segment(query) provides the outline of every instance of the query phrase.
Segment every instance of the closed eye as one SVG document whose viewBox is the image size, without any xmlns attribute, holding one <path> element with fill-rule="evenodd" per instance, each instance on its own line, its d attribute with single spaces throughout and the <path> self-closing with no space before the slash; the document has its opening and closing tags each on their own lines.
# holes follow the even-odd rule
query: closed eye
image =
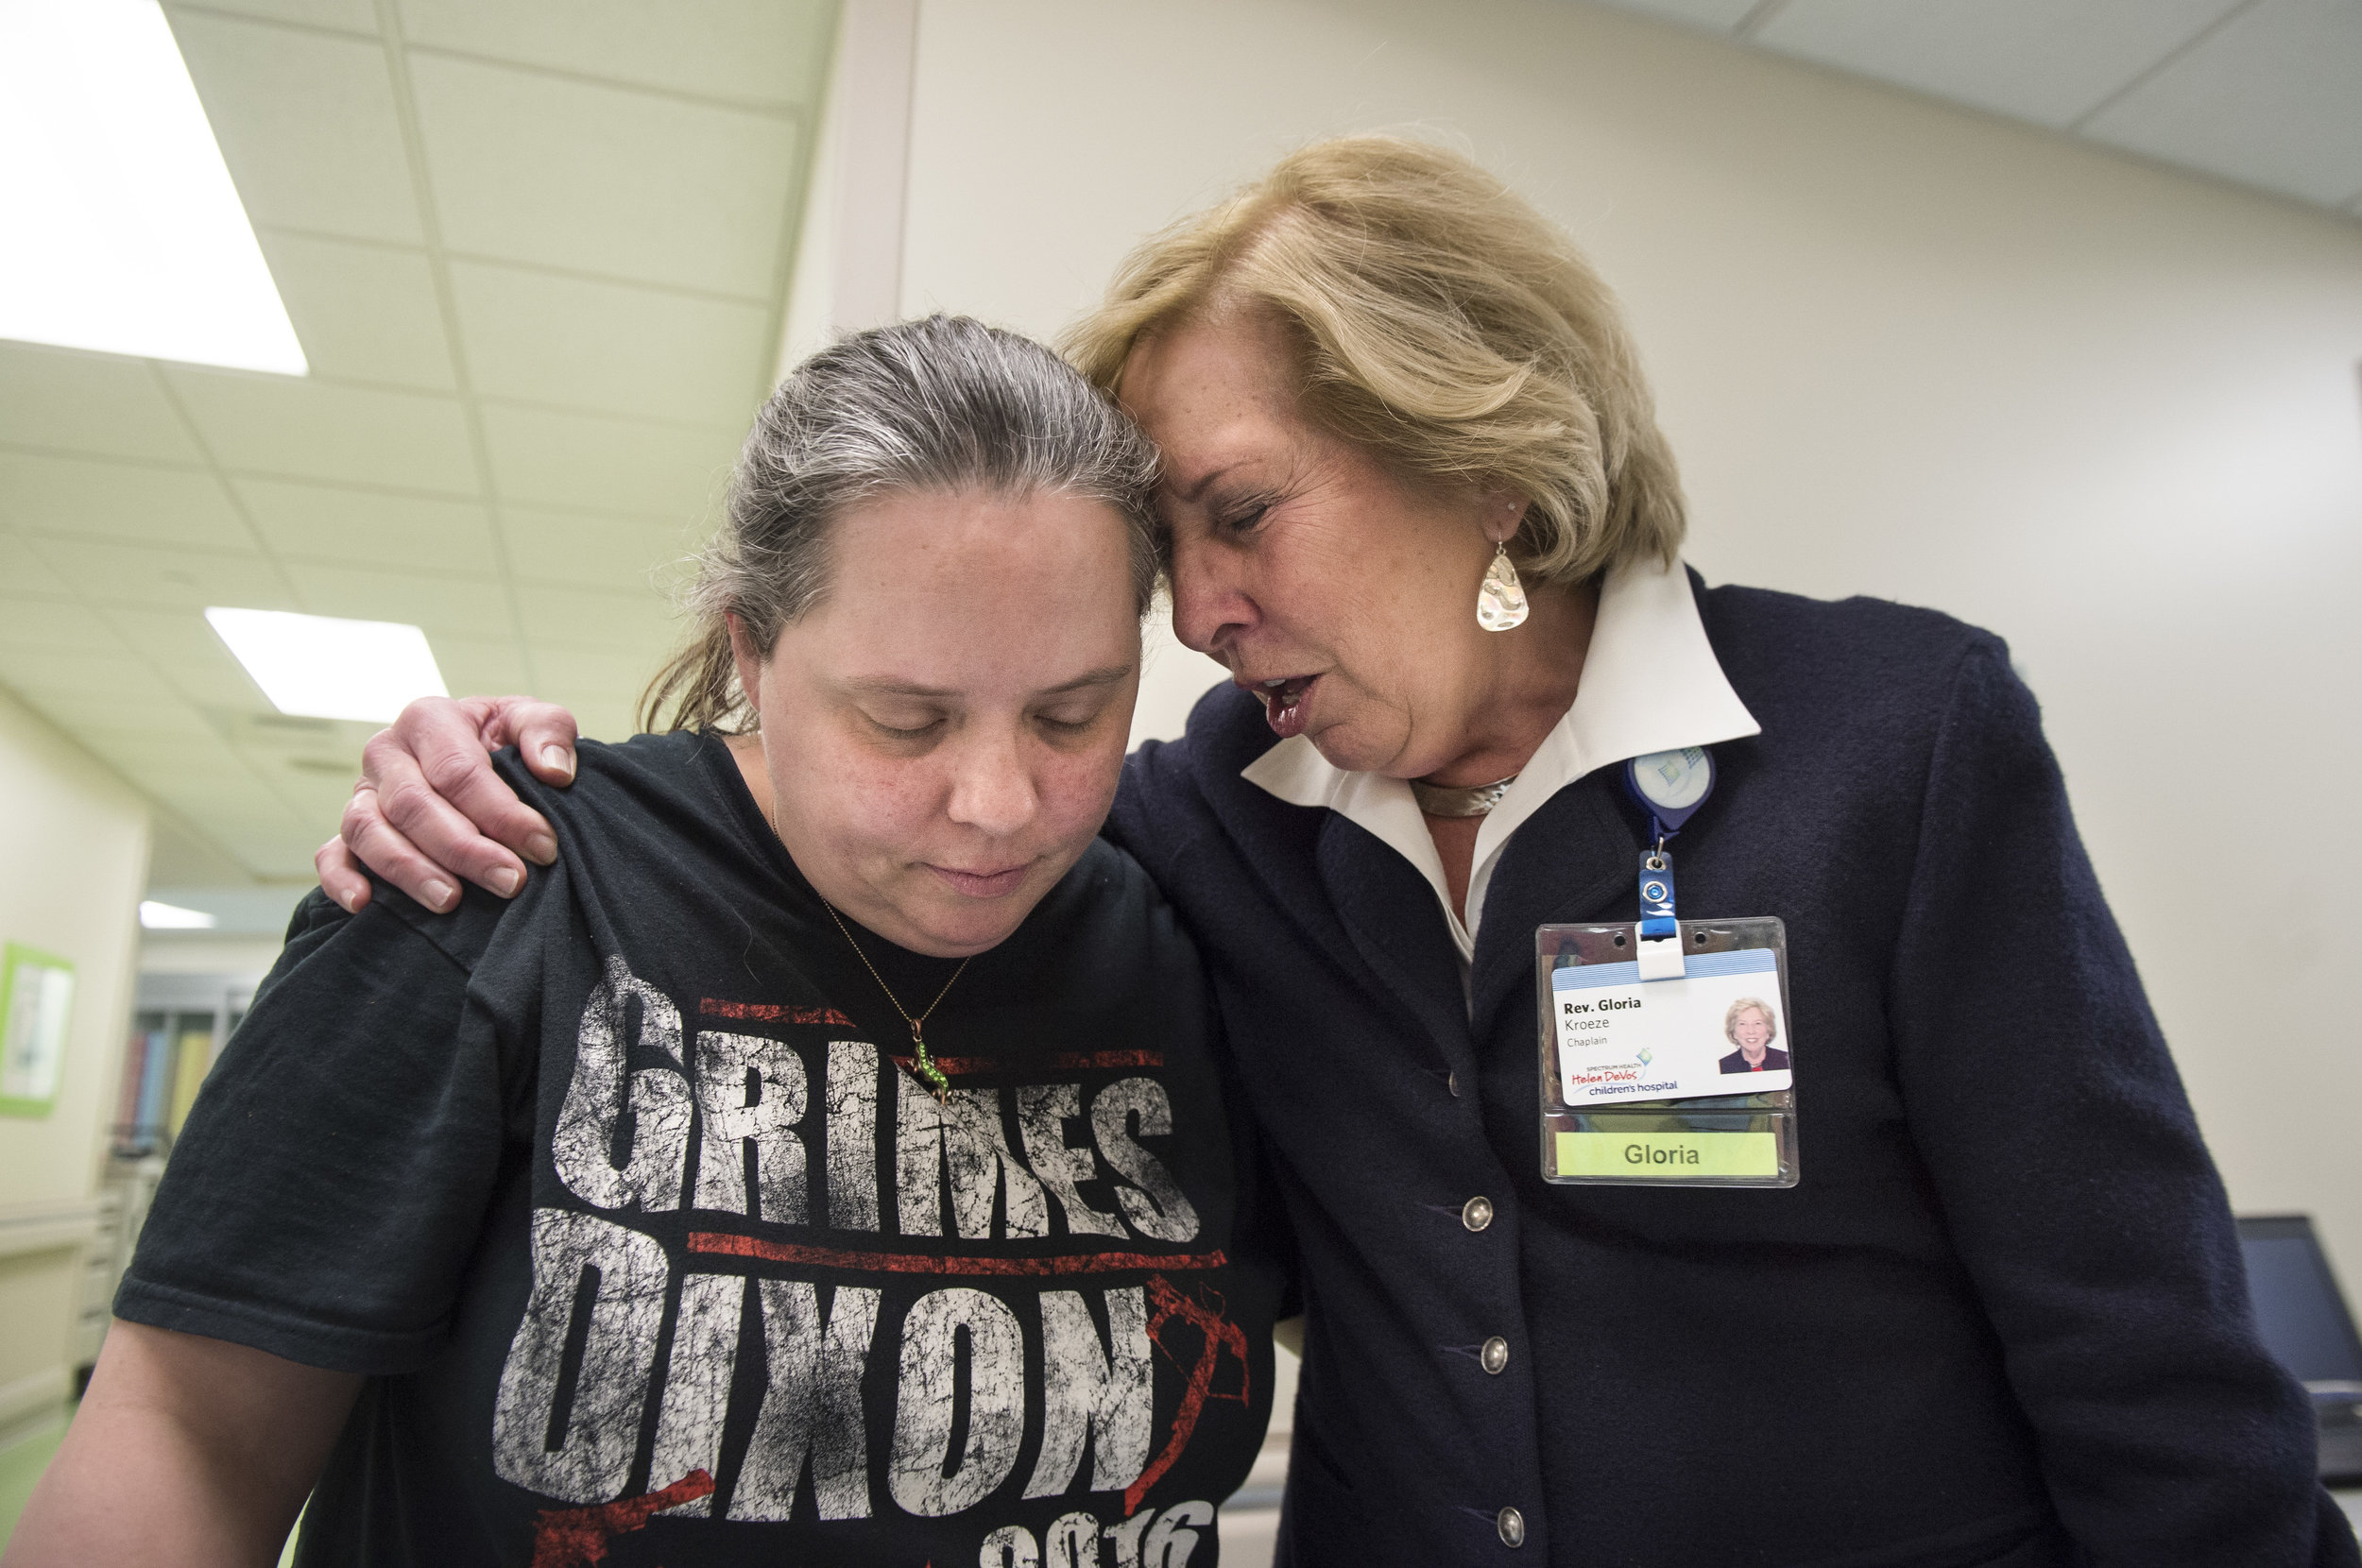
<svg viewBox="0 0 2362 1568">
<path fill-rule="evenodd" d="M 1104 712 L 1104 704 L 1096 704 L 1086 712 L 1070 707 L 1053 712 L 1043 711 L 1036 713 L 1036 722 L 1049 731 L 1061 734 L 1077 734 L 1094 727 Z"/>
<path fill-rule="evenodd" d="M 1241 506 L 1220 518 L 1219 526 L 1224 531 L 1235 536 L 1243 536 L 1252 532 L 1263 521 L 1271 507 L 1271 502 L 1259 500 Z"/>
<path fill-rule="evenodd" d="M 878 734 L 890 740 L 915 741 L 925 740 L 936 734 L 943 728 L 945 721 L 938 717 L 916 725 L 900 725 L 889 724 L 872 715 L 864 714 L 864 718 Z"/>
</svg>

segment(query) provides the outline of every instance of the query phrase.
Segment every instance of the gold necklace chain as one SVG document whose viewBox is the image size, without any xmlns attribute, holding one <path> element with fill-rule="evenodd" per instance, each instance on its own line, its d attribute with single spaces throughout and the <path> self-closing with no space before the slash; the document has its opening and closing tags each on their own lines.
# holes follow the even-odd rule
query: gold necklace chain
<svg viewBox="0 0 2362 1568">
<path fill-rule="evenodd" d="M 926 1011 L 914 1017 L 898 998 L 833 907 L 822 898 L 823 906 L 889 1001 L 909 1026 L 915 1049 L 915 1074 L 933 1090 L 939 1103 L 948 1099 L 948 1080 L 934 1063 L 923 1036 L 923 1024 L 941 1004 L 975 955 L 964 959 Z"/>
<path fill-rule="evenodd" d="M 964 959 L 926 1011 L 914 1018 L 904 1008 L 834 909 L 825 898 L 819 899 L 831 919 L 889 1001 L 910 1028 L 915 1049 L 914 1074 L 932 1089 L 940 1104 L 948 1099 L 949 1081 L 935 1065 L 923 1037 L 923 1024 L 941 1004 L 975 955 Z M 776 795 L 767 810 L 759 797 L 756 801 L 758 810 L 784 850 L 786 843 L 778 830 Z"/>
</svg>

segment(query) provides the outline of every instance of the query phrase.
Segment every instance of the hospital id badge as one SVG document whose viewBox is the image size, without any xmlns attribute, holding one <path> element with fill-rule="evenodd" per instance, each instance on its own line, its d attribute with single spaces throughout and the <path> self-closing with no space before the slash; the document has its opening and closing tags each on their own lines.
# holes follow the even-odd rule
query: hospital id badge
<svg viewBox="0 0 2362 1568">
<path fill-rule="evenodd" d="M 1541 1174 L 1552 1183 L 1789 1187 L 1798 1183 L 1793 1041 L 1788 999 L 1784 925 L 1778 918 L 1677 922 L 1678 960 L 1669 978 L 1644 978 L 1644 972 L 1665 973 L 1665 961 L 1644 959 L 1642 924 L 1546 925 L 1536 930 L 1541 1081 Z"/>
</svg>

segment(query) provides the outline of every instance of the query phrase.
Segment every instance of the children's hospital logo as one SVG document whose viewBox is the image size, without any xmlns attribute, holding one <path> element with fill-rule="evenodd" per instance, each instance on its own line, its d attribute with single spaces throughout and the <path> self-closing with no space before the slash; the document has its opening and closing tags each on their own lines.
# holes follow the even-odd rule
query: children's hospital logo
<svg viewBox="0 0 2362 1568">
<path fill-rule="evenodd" d="M 685 1029 L 674 1001 L 612 958 L 580 1021 L 575 1064 L 550 1148 L 560 1183 L 592 1211 L 542 1206 L 532 1217 L 533 1286 L 500 1378 L 494 1419 L 495 1469 L 503 1478 L 567 1505 L 542 1512 L 535 1568 L 602 1560 L 608 1540 L 662 1514 L 779 1523 L 799 1510 L 823 1522 L 865 1521 L 889 1510 L 933 1519 L 977 1508 L 1017 1480 L 1031 1412 L 1039 1411 L 1039 1440 L 1015 1496 L 1038 1501 L 1083 1489 L 1106 1500 L 1060 1517 L 1042 1539 L 1019 1524 L 981 1530 L 981 1561 L 1009 1568 L 1181 1568 L 1214 1508 L 1203 1500 L 1144 1510 L 1146 1494 L 1182 1457 L 1210 1402 L 1246 1402 L 1249 1344 L 1203 1274 L 1226 1265 L 1221 1252 L 1172 1252 L 1197 1238 L 1201 1219 L 1163 1163 L 1138 1140 L 1172 1133 L 1172 1104 L 1155 1077 L 1130 1071 L 1087 1092 L 1080 1081 L 953 1091 L 941 1102 L 867 1042 L 835 1038 L 801 1046 L 737 1031 Z M 628 1216 L 668 1214 L 693 1211 L 684 1246 L 634 1227 Z M 874 1432 L 864 1383 L 892 1367 L 891 1429 Z M 932 1246 L 819 1245 L 811 1231 L 884 1234 Z M 946 1250 L 942 1244 L 1054 1238 L 1090 1250 Z M 1154 1420 L 1159 1362 L 1179 1398 L 1161 1435 Z M 891 1198 L 879 1192 L 881 1106 L 889 1103 Z M 699 1011 L 737 1022 L 751 1009 L 709 1002 Z M 1093 1207 L 1081 1189 L 1095 1181 L 1113 1197 Z M 1122 1065 L 1162 1065 L 1152 1053 L 1123 1052 Z"/>
</svg>

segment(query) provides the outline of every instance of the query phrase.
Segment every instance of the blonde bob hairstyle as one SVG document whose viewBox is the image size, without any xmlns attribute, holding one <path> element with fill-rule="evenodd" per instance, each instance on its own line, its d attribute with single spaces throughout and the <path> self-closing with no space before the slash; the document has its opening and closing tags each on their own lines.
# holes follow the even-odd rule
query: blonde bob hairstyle
<svg viewBox="0 0 2362 1568">
<path fill-rule="evenodd" d="M 1104 303 L 1068 333 L 1063 348 L 1094 384 L 1117 393 L 1127 355 L 1144 335 L 1213 312 L 1243 307 L 1273 312 L 1299 343 L 1299 407 L 1313 424 L 1363 449 L 1408 480 L 1505 485 L 1532 500 L 1511 552 L 1528 575 L 1567 584 L 1648 558 L 1672 565 L 1686 528 L 1676 465 L 1654 420 L 1652 398 L 1615 298 L 1565 234 L 1502 183 L 1459 154 L 1394 136 L 1368 135 L 1328 140 L 1294 152 L 1245 191 L 1148 239 L 1124 262 Z"/>
<path fill-rule="evenodd" d="M 1740 999 L 1733 1003 L 1726 1012 L 1725 1026 L 1726 1039 L 1735 1046 L 1740 1045 L 1736 1036 L 1737 1023 L 1746 1013 L 1754 1012 L 1762 1017 L 1769 1031 L 1765 1043 L 1767 1048 L 1778 1036 L 1779 1031 L 1776 1017 L 1772 1008 L 1760 999 L 1749 997 Z"/>
</svg>

